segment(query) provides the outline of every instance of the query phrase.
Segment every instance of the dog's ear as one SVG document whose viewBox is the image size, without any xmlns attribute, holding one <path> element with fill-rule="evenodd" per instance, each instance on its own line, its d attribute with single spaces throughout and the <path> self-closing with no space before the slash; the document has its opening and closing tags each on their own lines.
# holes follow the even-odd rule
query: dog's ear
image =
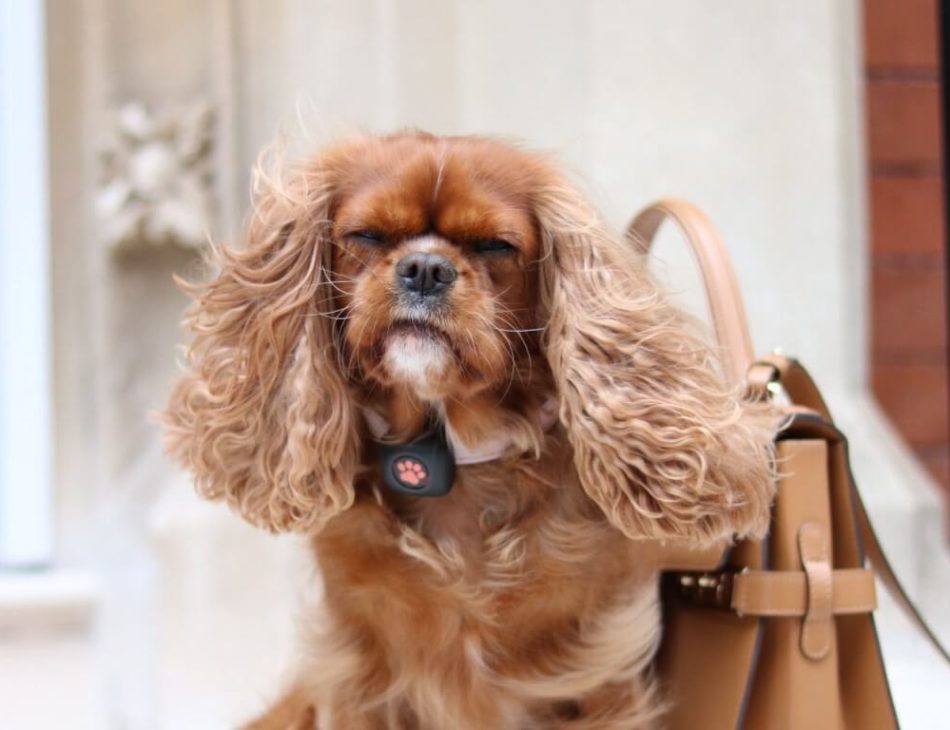
<svg viewBox="0 0 950 730">
<path fill-rule="evenodd" d="M 685 316 L 669 304 L 649 275 L 643 257 L 607 231 L 597 215 L 573 187 L 552 175 L 535 202 L 542 240 L 541 302 L 546 320 L 545 350 L 560 396 L 560 418 L 574 450 L 576 468 L 583 488 L 616 527 L 632 538 L 681 537 L 707 542 L 728 538 L 733 534 L 762 534 L 767 527 L 773 486 L 771 449 L 772 417 L 743 402 L 718 374 L 715 357 Z"/>
<path fill-rule="evenodd" d="M 354 499 L 353 478 L 359 456 L 356 418 L 339 363 L 332 318 L 328 314 L 332 298 L 329 280 L 331 233 L 330 208 L 335 190 L 330 170 L 319 160 L 295 168 L 277 180 L 258 171 L 255 177 L 255 207 L 244 250 L 219 249 L 213 255 L 219 272 L 207 285 L 184 286 L 195 299 L 185 322 L 195 336 L 187 355 L 185 374 L 175 387 L 165 417 L 168 450 L 195 475 L 198 492 L 209 499 L 224 499 L 250 522 L 273 531 L 317 531 L 334 515 L 349 507 Z"/>
</svg>

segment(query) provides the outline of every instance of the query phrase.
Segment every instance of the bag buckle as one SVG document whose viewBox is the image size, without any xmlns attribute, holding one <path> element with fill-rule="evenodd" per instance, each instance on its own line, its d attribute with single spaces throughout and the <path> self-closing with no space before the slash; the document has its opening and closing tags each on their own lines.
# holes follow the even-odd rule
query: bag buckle
<svg viewBox="0 0 950 730">
<path fill-rule="evenodd" d="M 732 610 L 732 599 L 735 576 L 739 572 L 746 572 L 744 567 L 741 571 L 687 572 L 676 574 L 676 579 L 678 594 L 685 602 L 695 605 L 726 610 Z"/>
</svg>

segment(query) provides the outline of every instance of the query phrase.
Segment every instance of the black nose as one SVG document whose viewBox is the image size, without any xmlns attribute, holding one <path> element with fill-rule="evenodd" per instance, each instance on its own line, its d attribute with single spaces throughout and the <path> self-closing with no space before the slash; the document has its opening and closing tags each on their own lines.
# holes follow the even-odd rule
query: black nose
<svg viewBox="0 0 950 730">
<path fill-rule="evenodd" d="M 457 277 L 457 271 L 450 261 L 445 257 L 438 254 L 422 252 L 414 252 L 404 257 L 397 263 L 395 271 L 397 280 L 405 290 L 425 296 L 437 294 L 442 292 L 450 287 Z"/>
</svg>

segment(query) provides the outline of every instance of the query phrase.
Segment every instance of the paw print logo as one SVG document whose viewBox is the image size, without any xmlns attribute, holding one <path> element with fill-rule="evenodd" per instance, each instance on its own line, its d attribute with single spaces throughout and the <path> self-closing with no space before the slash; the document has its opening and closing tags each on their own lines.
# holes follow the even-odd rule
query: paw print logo
<svg viewBox="0 0 950 730">
<path fill-rule="evenodd" d="M 400 483 L 411 488 L 420 488 L 425 486 L 428 480 L 428 473 L 425 467 L 422 463 L 415 459 L 407 457 L 401 457 L 394 464 L 393 468 L 395 476 Z"/>
</svg>

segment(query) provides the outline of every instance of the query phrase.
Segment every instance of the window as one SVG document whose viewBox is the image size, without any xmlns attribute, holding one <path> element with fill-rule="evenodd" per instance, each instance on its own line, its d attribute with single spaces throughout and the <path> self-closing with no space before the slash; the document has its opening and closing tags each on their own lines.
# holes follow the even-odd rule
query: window
<svg viewBox="0 0 950 730">
<path fill-rule="evenodd" d="M 48 217 L 45 20 L 43 0 L 0 3 L 0 567 L 42 566 L 50 561 L 52 550 L 52 458 L 50 392 L 50 306 Z"/>
</svg>

